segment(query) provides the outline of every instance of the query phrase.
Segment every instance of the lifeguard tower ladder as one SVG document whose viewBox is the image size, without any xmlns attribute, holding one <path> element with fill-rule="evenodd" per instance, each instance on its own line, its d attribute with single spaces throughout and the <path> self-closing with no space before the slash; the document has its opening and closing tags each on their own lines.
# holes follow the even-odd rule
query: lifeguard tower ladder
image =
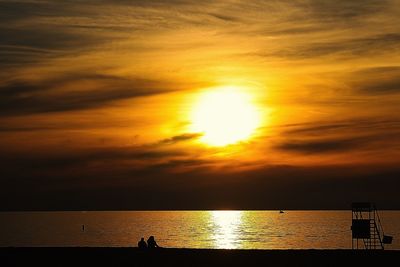
<svg viewBox="0 0 400 267">
<path fill-rule="evenodd" d="M 376 208 L 375 204 L 367 202 L 352 203 L 352 224 L 351 228 L 352 232 L 352 249 L 384 249 L 384 244 L 392 244 L 392 236 L 384 235 L 383 227 L 382 227 L 378 212 Z"/>
</svg>

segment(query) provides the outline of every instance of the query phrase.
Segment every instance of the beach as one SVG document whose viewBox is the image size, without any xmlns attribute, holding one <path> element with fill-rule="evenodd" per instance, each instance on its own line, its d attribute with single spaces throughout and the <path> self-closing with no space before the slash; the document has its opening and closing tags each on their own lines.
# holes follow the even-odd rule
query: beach
<svg viewBox="0 0 400 267">
<path fill-rule="evenodd" d="M 392 265 L 400 259 L 400 250 L 377 250 L 373 251 L 359 250 L 237 250 L 215 249 L 185 249 L 163 248 L 150 251 L 143 251 L 136 248 L 84 247 L 33 247 L 11 248 L 0 248 L 1 266 L 257 266 L 346 266 L 350 265 L 359 266 L 377 266 Z"/>
</svg>

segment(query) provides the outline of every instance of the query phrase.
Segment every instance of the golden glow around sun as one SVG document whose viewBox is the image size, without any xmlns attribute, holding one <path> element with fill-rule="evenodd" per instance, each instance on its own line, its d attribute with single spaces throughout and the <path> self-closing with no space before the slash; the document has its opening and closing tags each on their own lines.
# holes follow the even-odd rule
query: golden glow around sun
<svg viewBox="0 0 400 267">
<path fill-rule="evenodd" d="M 191 131 L 195 132 L 202 133 L 201 141 L 209 145 L 216 146 L 223 146 L 235 143 L 249 139 L 256 129 L 260 124 L 260 116 L 256 106 L 252 103 L 250 95 L 235 87 L 220 87 L 202 94 L 193 108 L 191 116 Z"/>
</svg>

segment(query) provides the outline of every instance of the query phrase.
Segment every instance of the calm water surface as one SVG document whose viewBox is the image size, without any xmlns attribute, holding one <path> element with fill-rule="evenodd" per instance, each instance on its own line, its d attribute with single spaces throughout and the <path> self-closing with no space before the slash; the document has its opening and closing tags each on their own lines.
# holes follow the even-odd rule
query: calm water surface
<svg viewBox="0 0 400 267">
<path fill-rule="evenodd" d="M 351 211 L 287 211 L 281 215 L 278 211 L 154 211 L 140 212 L 122 211 L 120 212 L 24 212 L 0 213 L 0 246 L 135 246 L 140 238 L 154 235 L 159 245 L 167 247 L 190 248 L 295 249 L 326 248 L 330 249 L 351 247 Z M 386 234 L 394 235 L 394 244 L 386 247 L 390 249 L 400 249 L 400 211 L 381 211 L 380 215 Z M 82 231 L 82 225 L 85 225 L 85 231 Z"/>
</svg>

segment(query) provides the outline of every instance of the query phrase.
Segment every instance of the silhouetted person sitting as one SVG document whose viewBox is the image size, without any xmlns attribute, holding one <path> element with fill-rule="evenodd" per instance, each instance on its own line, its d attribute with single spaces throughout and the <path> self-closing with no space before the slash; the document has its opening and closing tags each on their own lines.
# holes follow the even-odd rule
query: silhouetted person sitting
<svg viewBox="0 0 400 267">
<path fill-rule="evenodd" d="M 148 248 L 150 249 L 159 248 L 159 247 L 154 238 L 154 236 L 150 236 L 147 241 Z"/>
<path fill-rule="evenodd" d="M 140 241 L 138 243 L 138 248 L 142 250 L 147 249 L 148 246 L 147 245 L 143 237 L 142 237 Z"/>
</svg>

